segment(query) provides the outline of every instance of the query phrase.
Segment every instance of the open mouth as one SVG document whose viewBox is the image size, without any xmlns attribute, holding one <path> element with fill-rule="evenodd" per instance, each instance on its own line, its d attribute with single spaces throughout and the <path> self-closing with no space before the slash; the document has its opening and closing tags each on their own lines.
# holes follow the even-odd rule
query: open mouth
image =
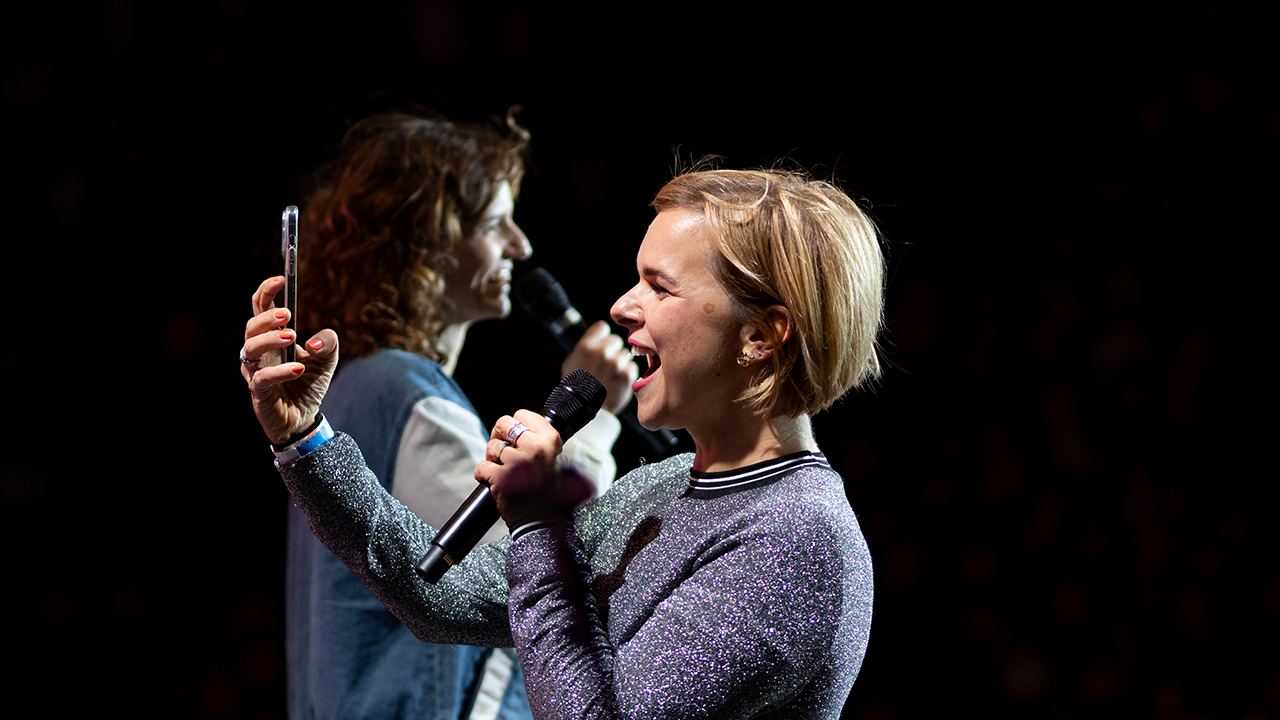
<svg viewBox="0 0 1280 720">
<path fill-rule="evenodd" d="M 500 268 L 489 275 L 486 279 L 486 283 L 492 285 L 509 285 L 511 281 L 511 268 Z"/>
<path fill-rule="evenodd" d="M 651 350 L 632 345 L 631 350 L 633 357 L 645 357 L 647 360 L 647 365 L 640 376 L 639 380 L 644 380 L 652 376 L 660 366 L 661 362 L 659 355 Z"/>
<path fill-rule="evenodd" d="M 502 268 L 491 273 L 484 277 L 479 290 L 485 297 L 492 299 L 500 297 L 505 297 L 509 293 L 511 278 L 511 272 L 509 268 Z"/>
</svg>

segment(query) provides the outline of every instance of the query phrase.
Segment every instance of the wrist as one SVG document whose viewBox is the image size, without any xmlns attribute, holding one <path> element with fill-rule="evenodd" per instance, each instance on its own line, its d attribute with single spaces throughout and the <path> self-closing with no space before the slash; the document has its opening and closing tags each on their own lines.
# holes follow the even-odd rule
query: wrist
<svg viewBox="0 0 1280 720">
<path fill-rule="evenodd" d="M 317 412 L 305 426 L 305 429 L 293 435 L 283 442 L 277 443 L 273 443 L 273 447 L 282 448 L 294 444 L 303 440 L 314 433 L 324 420 L 323 414 Z"/>
<path fill-rule="evenodd" d="M 510 534 L 513 542 L 527 534 L 534 531 L 551 529 L 568 529 L 573 527 L 572 518 L 566 518 L 543 520 L 532 520 L 519 523 L 510 528 Z"/>
<path fill-rule="evenodd" d="M 305 431 L 291 438 L 289 442 L 281 444 L 272 443 L 272 450 L 280 464 L 291 462 L 322 447 L 334 438 L 334 433 L 326 418 L 322 414 L 318 413 L 315 419 Z"/>
</svg>

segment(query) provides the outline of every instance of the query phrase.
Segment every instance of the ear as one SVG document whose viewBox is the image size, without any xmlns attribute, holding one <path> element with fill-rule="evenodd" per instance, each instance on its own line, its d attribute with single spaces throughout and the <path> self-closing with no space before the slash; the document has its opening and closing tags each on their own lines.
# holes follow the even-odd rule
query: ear
<svg viewBox="0 0 1280 720">
<path fill-rule="evenodd" d="M 766 310 L 766 324 L 763 328 L 752 325 L 744 325 L 742 333 L 742 354 L 738 357 L 746 359 L 745 365 L 768 359 L 779 348 L 785 344 L 792 334 L 793 326 L 789 310 L 783 305 L 771 305 Z"/>
</svg>

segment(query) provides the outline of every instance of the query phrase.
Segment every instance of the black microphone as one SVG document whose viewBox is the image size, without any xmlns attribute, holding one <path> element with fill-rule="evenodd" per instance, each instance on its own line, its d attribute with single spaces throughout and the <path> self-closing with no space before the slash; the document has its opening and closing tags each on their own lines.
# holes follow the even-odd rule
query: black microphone
<svg viewBox="0 0 1280 720">
<path fill-rule="evenodd" d="M 468 554 L 500 517 L 495 501 L 487 486 L 479 485 L 467 500 L 443 526 L 416 567 L 417 572 L 430 584 L 435 584 L 446 571 Z M 565 376 L 547 398 L 541 415 L 559 432 L 562 441 L 566 441 L 592 419 L 600 409 L 606 396 L 606 390 L 592 374 L 584 369 L 577 369 Z"/>
<path fill-rule="evenodd" d="M 553 335 L 566 352 L 571 352 L 588 328 L 581 315 L 571 304 L 562 286 L 544 268 L 536 268 L 514 285 L 511 292 L 514 299 Z M 620 417 L 633 431 L 646 440 L 654 452 L 664 457 L 674 450 L 678 440 L 672 432 L 664 428 L 653 431 L 646 429 L 638 422 L 634 400 L 625 408 Z"/>
</svg>

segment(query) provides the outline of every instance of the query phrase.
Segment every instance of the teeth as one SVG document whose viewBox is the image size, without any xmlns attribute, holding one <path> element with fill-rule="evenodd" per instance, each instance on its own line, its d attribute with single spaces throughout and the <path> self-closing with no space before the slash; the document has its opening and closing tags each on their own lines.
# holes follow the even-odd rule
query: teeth
<svg viewBox="0 0 1280 720">
<path fill-rule="evenodd" d="M 507 268 L 502 268 L 490 275 L 489 282 L 494 283 L 509 283 L 511 279 L 511 269 Z"/>
<path fill-rule="evenodd" d="M 646 363 L 641 375 L 643 377 L 648 377 L 655 372 L 660 362 L 658 354 L 652 350 L 631 345 L 630 347 L 632 356 L 637 358 L 641 357 L 646 358 Z"/>
</svg>

